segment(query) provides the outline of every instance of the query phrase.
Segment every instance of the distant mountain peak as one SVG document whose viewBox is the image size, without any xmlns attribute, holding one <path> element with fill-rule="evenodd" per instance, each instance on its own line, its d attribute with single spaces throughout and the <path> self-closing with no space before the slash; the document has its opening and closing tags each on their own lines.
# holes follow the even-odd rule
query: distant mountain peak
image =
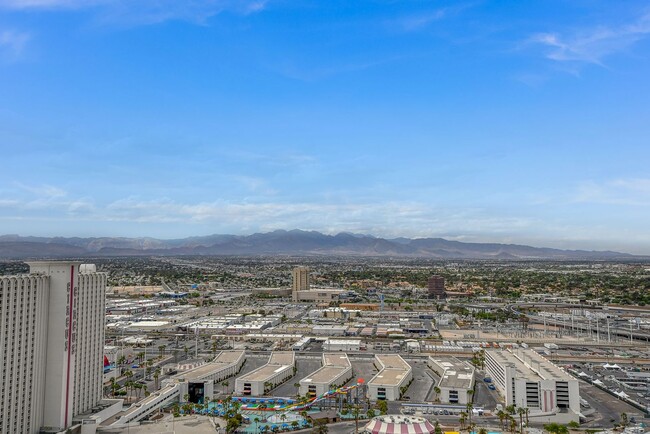
<svg viewBox="0 0 650 434">
<path fill-rule="evenodd" d="M 133 238 L 121 237 L 97 237 L 89 238 L 69 237 L 23 237 L 16 235 L 0 235 L 0 258 L 45 258 L 95 256 L 202 255 L 312 255 L 414 257 L 437 259 L 482 259 L 505 260 L 539 259 L 562 260 L 606 260 L 634 258 L 630 254 L 608 251 L 565 250 L 513 244 L 485 243 L 469 243 L 438 238 L 404 238 L 385 239 L 370 235 L 341 232 L 335 235 L 328 235 L 315 231 L 298 230 L 280 230 L 249 235 L 228 235 L 220 234 L 165 240 L 148 237 Z"/>
</svg>

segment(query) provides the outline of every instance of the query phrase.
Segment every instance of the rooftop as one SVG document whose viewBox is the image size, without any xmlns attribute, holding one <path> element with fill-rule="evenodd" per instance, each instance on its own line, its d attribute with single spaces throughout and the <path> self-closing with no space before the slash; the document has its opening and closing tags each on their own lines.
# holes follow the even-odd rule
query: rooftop
<svg viewBox="0 0 650 434">
<path fill-rule="evenodd" d="M 443 387 L 460 390 L 465 389 L 470 389 L 472 386 L 474 374 L 474 369 L 465 362 L 459 360 L 453 357 L 442 359 L 431 359 L 444 369 L 443 375 L 442 375 L 438 386 Z"/>
<path fill-rule="evenodd" d="M 383 368 L 370 380 L 368 384 L 394 386 L 399 384 L 406 375 L 411 371 L 411 367 L 407 362 L 403 360 L 401 356 L 395 354 L 391 355 L 383 355 L 376 354 L 375 357 Z"/>
<path fill-rule="evenodd" d="M 567 381 L 576 380 L 571 376 L 533 350 L 529 349 L 520 348 L 513 350 L 488 350 L 489 354 L 502 365 L 510 365 L 515 368 L 517 377 L 532 379 L 541 379 Z"/>
<path fill-rule="evenodd" d="M 293 367 L 295 361 L 293 352 L 273 352 L 271 355 L 267 364 L 256 369 L 238 378 L 238 381 L 264 381 L 272 377 L 277 373 Z"/>
<path fill-rule="evenodd" d="M 184 378 L 189 381 L 194 380 L 199 380 L 231 366 L 237 362 L 242 355 L 246 352 L 242 351 L 222 351 L 214 361 L 202 365 L 196 368 L 178 375 L 179 378 Z"/>
<path fill-rule="evenodd" d="M 312 383 L 330 383 L 347 370 L 352 367 L 346 354 L 326 353 L 323 356 L 323 366 L 316 371 L 301 380 L 301 382 Z"/>
</svg>

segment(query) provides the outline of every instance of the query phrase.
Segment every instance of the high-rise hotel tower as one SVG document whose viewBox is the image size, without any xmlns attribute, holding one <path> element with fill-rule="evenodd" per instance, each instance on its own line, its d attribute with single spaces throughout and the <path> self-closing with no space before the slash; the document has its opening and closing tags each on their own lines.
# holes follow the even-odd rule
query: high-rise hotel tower
<svg viewBox="0 0 650 434">
<path fill-rule="evenodd" d="M 49 261 L 45 262 L 29 262 L 30 275 L 0 276 L 0 434 L 32 434 L 40 431 L 57 432 L 70 428 L 74 416 L 91 410 L 102 399 L 103 358 L 106 274 L 96 272 L 94 265 L 77 262 Z"/>
</svg>

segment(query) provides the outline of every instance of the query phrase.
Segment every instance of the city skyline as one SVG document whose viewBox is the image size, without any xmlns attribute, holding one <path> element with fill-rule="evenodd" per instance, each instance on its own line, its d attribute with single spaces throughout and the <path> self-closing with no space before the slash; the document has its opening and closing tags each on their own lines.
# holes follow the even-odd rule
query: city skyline
<svg viewBox="0 0 650 434">
<path fill-rule="evenodd" d="M 218 233 L 246 234 L 284 229 L 363 233 L 384 237 L 440 237 L 458 241 L 517 243 L 537 246 L 650 254 L 650 216 L 649 135 L 650 9 L 642 2 L 529 2 L 524 5 L 498 2 L 358 2 L 352 7 L 343 2 L 201 1 L 182 6 L 172 2 L 136 3 L 113 0 L 78 2 L 74 0 L 0 0 L 0 138 L 3 166 L 0 176 L 0 222 L 2 233 L 39 236 L 146 236 L 169 239 Z"/>
</svg>

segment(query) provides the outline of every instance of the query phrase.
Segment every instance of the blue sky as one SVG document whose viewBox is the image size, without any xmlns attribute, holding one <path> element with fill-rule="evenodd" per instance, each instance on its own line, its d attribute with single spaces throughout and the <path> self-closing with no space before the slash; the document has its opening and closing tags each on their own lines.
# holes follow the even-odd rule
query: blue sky
<svg viewBox="0 0 650 434">
<path fill-rule="evenodd" d="M 512 242 L 567 248 L 610 249 L 650 255 L 650 7 L 645 1 L 550 0 L 530 1 L 207 0 L 0 0 L 0 232 L 26 235 L 179 237 L 217 233 L 246 233 L 297 228 L 333 233 L 347 231 L 386 236 L 437 236 L 464 241 Z"/>
</svg>

